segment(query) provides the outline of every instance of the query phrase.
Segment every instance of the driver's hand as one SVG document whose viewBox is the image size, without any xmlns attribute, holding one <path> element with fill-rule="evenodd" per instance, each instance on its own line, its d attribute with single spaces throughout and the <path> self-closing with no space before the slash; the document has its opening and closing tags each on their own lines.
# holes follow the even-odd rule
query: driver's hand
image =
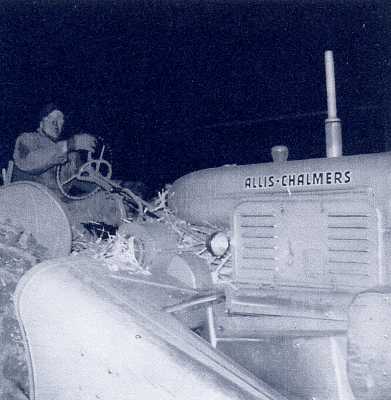
<svg viewBox="0 0 391 400">
<path fill-rule="evenodd" d="M 77 134 L 73 136 L 70 140 L 70 149 L 76 151 L 84 150 L 92 153 L 95 151 L 96 143 L 96 138 L 91 135 L 84 133 L 80 133 L 82 134 Z"/>
</svg>

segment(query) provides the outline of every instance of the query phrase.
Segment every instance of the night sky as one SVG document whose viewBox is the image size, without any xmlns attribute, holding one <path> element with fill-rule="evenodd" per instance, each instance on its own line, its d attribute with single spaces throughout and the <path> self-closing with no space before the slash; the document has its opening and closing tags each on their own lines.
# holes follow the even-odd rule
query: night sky
<svg viewBox="0 0 391 400">
<path fill-rule="evenodd" d="M 227 164 L 241 164 L 270 161 L 270 146 L 288 144 L 291 159 L 325 156 L 324 125 L 326 102 L 323 57 L 324 50 L 333 49 L 335 59 L 339 115 L 343 122 L 345 154 L 364 153 L 385 150 L 391 141 L 387 134 L 390 121 L 391 14 L 383 1 L 300 1 L 158 1 L 71 1 L 23 2 L 15 1 L 0 1 L 1 111 L 0 115 L 2 142 L 0 153 L 2 167 L 11 156 L 15 139 L 20 132 L 36 130 L 40 108 L 49 101 L 55 102 L 66 114 L 66 135 L 83 131 L 102 137 L 110 147 L 116 178 L 144 181 L 153 190 L 193 170 Z"/>
</svg>

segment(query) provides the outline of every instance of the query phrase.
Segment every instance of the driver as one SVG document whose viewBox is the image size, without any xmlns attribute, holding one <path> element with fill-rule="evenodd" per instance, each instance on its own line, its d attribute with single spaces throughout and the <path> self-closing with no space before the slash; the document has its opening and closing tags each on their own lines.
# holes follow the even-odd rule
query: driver
<svg viewBox="0 0 391 400">
<path fill-rule="evenodd" d="M 57 184 L 56 173 L 56 167 L 61 165 L 65 177 L 74 175 L 80 166 L 79 152 L 84 150 L 93 153 L 96 146 L 96 140 L 93 136 L 83 133 L 73 135 L 69 140 L 61 140 L 64 122 L 64 114 L 53 104 L 48 104 L 41 110 L 39 128 L 34 132 L 23 133 L 17 138 L 13 156 L 15 165 L 12 180 L 17 181 L 25 180 L 38 182 L 52 190 L 69 212 L 70 221 L 75 232 L 83 231 L 84 224 L 90 222 L 101 222 L 113 226 L 118 226 L 124 216 L 121 198 L 117 195 L 103 191 L 99 191 L 90 197 L 71 201 L 63 196 Z M 78 188 L 84 190 L 83 182 L 76 182 Z"/>
<path fill-rule="evenodd" d="M 44 185 L 61 195 L 56 183 L 56 165 L 65 164 L 68 169 L 76 168 L 75 163 L 75 158 L 76 152 L 83 150 L 93 153 L 96 145 L 96 140 L 93 136 L 83 133 L 74 135 L 69 140 L 61 140 L 64 122 L 64 115 L 54 104 L 50 103 L 43 108 L 40 114 L 40 121 L 39 126 L 35 132 L 31 132 L 23 133 L 17 138 L 13 156 L 15 164 L 13 179 L 14 181 L 27 180 L 35 181 Z"/>
</svg>

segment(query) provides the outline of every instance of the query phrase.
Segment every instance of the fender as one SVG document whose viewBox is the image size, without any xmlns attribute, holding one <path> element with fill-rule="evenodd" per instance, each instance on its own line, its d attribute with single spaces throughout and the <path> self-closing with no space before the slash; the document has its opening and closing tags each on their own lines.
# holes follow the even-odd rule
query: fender
<svg viewBox="0 0 391 400">
<path fill-rule="evenodd" d="M 51 191 L 44 186 L 35 182 L 19 181 L 0 187 L 0 221 L 4 222 L 8 220 L 14 225 L 23 227 L 27 232 L 31 233 L 38 243 L 46 249 L 46 258 L 62 257 L 67 255 L 71 252 L 72 236 L 71 226 L 67 212 Z"/>
</svg>

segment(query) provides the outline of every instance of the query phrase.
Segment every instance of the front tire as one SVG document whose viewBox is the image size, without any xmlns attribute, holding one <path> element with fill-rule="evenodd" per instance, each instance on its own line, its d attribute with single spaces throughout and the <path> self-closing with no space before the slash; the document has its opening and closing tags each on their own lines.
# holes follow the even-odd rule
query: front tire
<svg viewBox="0 0 391 400">
<path fill-rule="evenodd" d="M 352 390 L 357 400 L 386 400 L 391 399 L 391 287 L 384 287 L 375 289 L 357 295 L 350 306 L 349 315 L 348 342 L 348 356 L 347 360 L 348 374 Z"/>
</svg>

